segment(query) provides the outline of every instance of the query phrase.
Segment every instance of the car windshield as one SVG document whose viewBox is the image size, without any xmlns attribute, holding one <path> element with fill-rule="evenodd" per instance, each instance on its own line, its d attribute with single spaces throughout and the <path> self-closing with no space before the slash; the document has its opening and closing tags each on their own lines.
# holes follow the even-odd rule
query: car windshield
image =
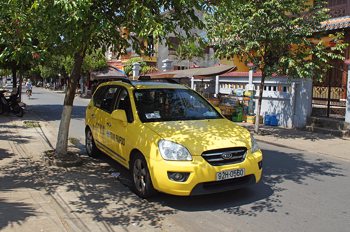
<svg viewBox="0 0 350 232">
<path fill-rule="evenodd" d="M 135 90 L 134 94 L 138 113 L 142 122 L 154 122 L 167 121 L 190 120 L 217 119 L 222 117 L 207 101 L 194 91 L 187 89 L 143 89 L 141 90 Z"/>
</svg>

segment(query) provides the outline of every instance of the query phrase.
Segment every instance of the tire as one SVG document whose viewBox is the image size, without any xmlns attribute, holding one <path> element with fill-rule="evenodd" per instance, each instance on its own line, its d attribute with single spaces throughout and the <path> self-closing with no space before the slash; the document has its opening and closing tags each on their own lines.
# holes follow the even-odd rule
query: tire
<svg viewBox="0 0 350 232">
<path fill-rule="evenodd" d="M 90 128 L 87 128 L 85 134 L 85 146 L 88 157 L 89 156 L 93 158 L 97 158 L 100 154 L 100 150 L 97 148 L 91 131 Z"/>
<path fill-rule="evenodd" d="M 144 198 L 148 198 L 155 195 L 156 191 L 153 186 L 152 182 L 148 168 L 147 163 L 145 159 L 141 154 L 137 154 L 137 155 L 133 157 L 131 164 L 131 173 L 133 185 L 133 190 L 139 197 Z"/>
<path fill-rule="evenodd" d="M 23 117 L 24 113 L 24 110 L 17 104 L 13 106 L 13 110 L 14 114 L 18 117 Z"/>
<path fill-rule="evenodd" d="M 28 97 L 29 100 L 32 94 L 32 91 L 31 90 L 27 90 L 26 93 Z"/>
</svg>

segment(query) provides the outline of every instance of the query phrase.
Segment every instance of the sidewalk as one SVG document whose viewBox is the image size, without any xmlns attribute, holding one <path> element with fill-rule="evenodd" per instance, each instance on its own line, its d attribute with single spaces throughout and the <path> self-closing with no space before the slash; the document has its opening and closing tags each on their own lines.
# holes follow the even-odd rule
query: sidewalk
<svg viewBox="0 0 350 232">
<path fill-rule="evenodd" d="M 254 136 L 258 142 L 261 142 L 274 145 L 281 147 L 290 148 L 303 151 L 324 155 L 335 157 L 342 159 L 350 160 L 350 138 L 340 138 L 325 134 L 314 133 L 306 131 L 294 129 L 289 129 L 278 127 L 260 125 L 260 134 L 255 134 Z M 246 123 L 237 123 L 246 128 L 253 133 L 254 129 L 254 125 Z"/>
<path fill-rule="evenodd" d="M 100 218 L 107 217 L 114 221 L 115 213 L 109 213 L 110 208 L 108 205 L 122 209 L 129 204 L 116 206 L 110 203 L 122 201 L 126 198 L 131 198 L 135 205 L 139 201 L 136 196 L 132 197 L 128 189 L 118 180 L 110 175 L 111 167 L 104 162 L 83 156 L 84 164 L 77 168 L 61 168 L 45 165 L 41 157 L 43 151 L 52 149 L 50 143 L 54 144 L 54 136 L 47 129 L 44 122 L 40 122 L 41 128 L 32 123 L 25 124 L 25 120 L 36 120 L 35 116 L 28 112 L 22 120 L 14 116 L 0 116 L 0 231 L 87 231 L 126 231 L 122 223 L 108 223 Z"/>
</svg>

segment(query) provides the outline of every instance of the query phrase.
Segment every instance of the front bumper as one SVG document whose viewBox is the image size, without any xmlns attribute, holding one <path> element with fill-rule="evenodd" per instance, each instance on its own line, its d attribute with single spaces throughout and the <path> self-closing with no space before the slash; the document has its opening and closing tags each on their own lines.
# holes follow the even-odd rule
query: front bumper
<svg viewBox="0 0 350 232">
<path fill-rule="evenodd" d="M 168 194 L 185 196 L 194 195 L 207 194 L 232 190 L 244 187 L 248 185 L 254 184 L 260 181 L 262 173 L 262 169 L 261 165 L 262 159 L 262 154 L 260 150 L 256 152 L 248 155 L 243 162 L 234 164 L 219 166 L 212 166 L 200 156 L 194 156 L 192 161 L 176 161 L 156 160 L 152 160 L 150 164 L 150 172 L 152 179 L 153 185 L 157 190 Z M 220 181 L 216 181 L 216 173 L 218 172 L 236 169 L 239 169 L 244 167 L 245 171 L 245 176 L 237 178 Z M 168 172 L 187 172 L 190 174 L 188 178 L 185 182 L 178 182 L 168 179 Z"/>
</svg>

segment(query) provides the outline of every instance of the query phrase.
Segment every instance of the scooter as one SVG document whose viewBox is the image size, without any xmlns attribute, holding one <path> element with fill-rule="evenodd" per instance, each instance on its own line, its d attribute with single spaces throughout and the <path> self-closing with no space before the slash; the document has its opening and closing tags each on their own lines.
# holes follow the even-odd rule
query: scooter
<svg viewBox="0 0 350 232">
<path fill-rule="evenodd" d="M 15 114 L 16 116 L 21 117 L 23 116 L 24 112 L 23 108 L 18 104 L 16 95 L 11 95 L 10 97 L 6 98 L 4 94 L 4 93 L 8 91 L 5 90 L 1 90 L 0 93 L 0 114 L 2 114 L 6 112 L 11 112 Z"/>
</svg>

